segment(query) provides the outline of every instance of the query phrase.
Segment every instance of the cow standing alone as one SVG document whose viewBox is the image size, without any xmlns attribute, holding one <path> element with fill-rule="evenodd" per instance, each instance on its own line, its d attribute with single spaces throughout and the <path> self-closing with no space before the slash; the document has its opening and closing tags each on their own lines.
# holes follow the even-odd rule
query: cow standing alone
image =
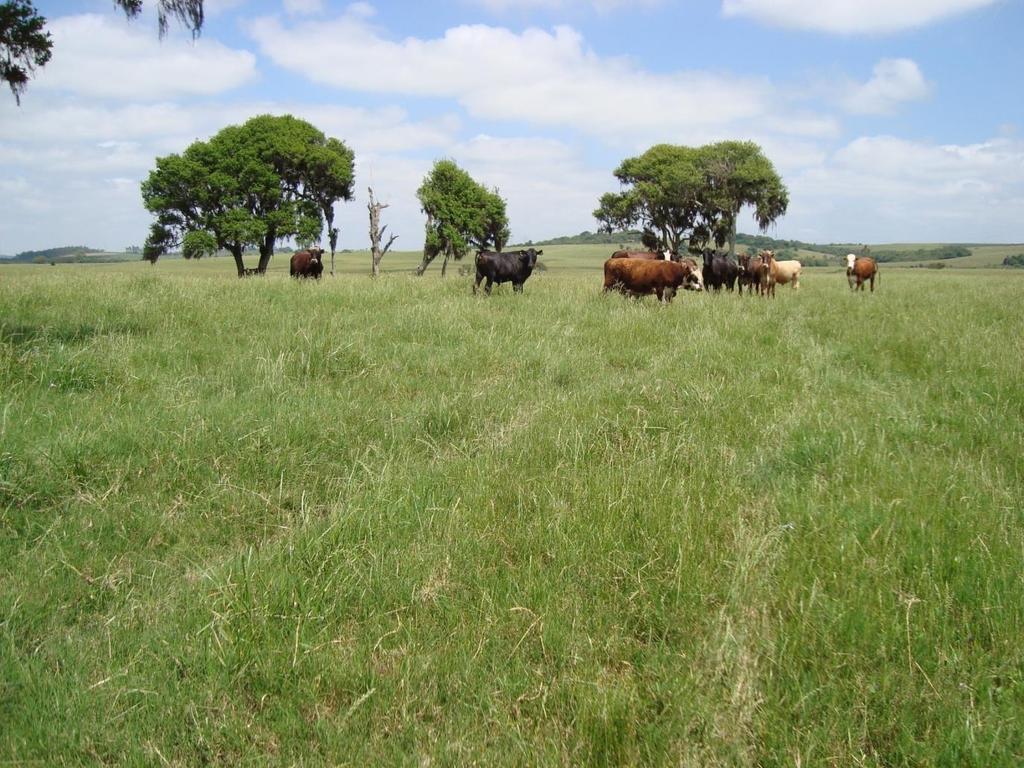
<svg viewBox="0 0 1024 768">
<path fill-rule="evenodd" d="M 323 269 L 322 255 L 324 251 L 320 248 L 311 248 L 307 250 L 298 251 L 293 254 L 290 261 L 290 276 L 297 278 L 305 278 L 320 279 Z"/>
<path fill-rule="evenodd" d="M 481 281 L 486 279 L 485 293 L 490 296 L 493 283 L 512 282 L 514 292 L 523 292 L 523 287 L 536 265 L 538 256 L 543 254 L 543 250 L 530 249 L 506 252 L 478 251 L 476 258 L 476 276 L 472 292 L 476 294 Z"/>
<path fill-rule="evenodd" d="M 862 289 L 864 282 L 870 281 L 871 291 L 872 293 L 874 290 L 876 278 L 880 282 L 880 275 L 875 260 L 870 257 L 854 257 L 852 253 L 847 256 L 847 275 L 851 290 Z"/>
</svg>

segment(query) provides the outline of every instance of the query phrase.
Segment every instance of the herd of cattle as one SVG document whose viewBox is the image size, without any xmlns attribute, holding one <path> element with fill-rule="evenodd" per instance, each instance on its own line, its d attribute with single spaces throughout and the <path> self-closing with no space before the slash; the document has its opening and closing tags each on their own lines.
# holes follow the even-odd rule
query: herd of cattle
<svg viewBox="0 0 1024 768">
<path fill-rule="evenodd" d="M 796 260 L 777 260 L 772 250 L 762 250 L 755 256 L 748 253 L 740 256 L 738 261 L 728 255 L 704 248 L 701 265 L 692 257 L 674 259 L 670 251 L 656 252 L 617 251 L 604 263 L 604 291 L 616 290 L 635 297 L 654 294 L 661 301 L 669 303 L 680 287 L 686 290 L 738 291 L 741 296 L 745 287 L 749 294 L 775 297 L 775 286 L 788 284 L 798 290 L 802 264 Z M 869 280 L 873 292 L 876 278 L 881 281 L 875 259 L 848 254 L 847 259 L 847 276 L 851 290 L 861 288 Z"/>
<path fill-rule="evenodd" d="M 661 302 L 669 303 L 679 289 L 697 291 L 712 290 L 716 292 L 737 290 L 741 296 L 745 287 L 749 294 L 774 297 L 776 285 L 788 285 L 798 290 L 802 264 L 796 260 L 777 260 L 772 250 L 762 250 L 757 255 L 745 254 L 736 259 L 711 249 L 703 249 L 701 265 L 695 258 L 674 256 L 670 251 L 659 252 L 618 250 L 604 264 L 604 291 L 616 290 L 635 297 L 655 294 Z M 522 292 L 525 282 L 533 272 L 543 250 L 529 249 L 504 252 L 478 250 L 475 261 L 476 271 L 473 294 L 486 279 L 485 292 L 489 295 L 495 283 L 512 282 L 514 292 Z M 876 280 L 880 280 L 877 264 L 873 258 L 848 254 L 846 273 L 851 290 L 862 289 L 868 282 L 873 293 Z M 290 265 L 290 276 L 319 279 L 323 270 L 323 249 L 314 248 L 293 253 Z"/>
</svg>

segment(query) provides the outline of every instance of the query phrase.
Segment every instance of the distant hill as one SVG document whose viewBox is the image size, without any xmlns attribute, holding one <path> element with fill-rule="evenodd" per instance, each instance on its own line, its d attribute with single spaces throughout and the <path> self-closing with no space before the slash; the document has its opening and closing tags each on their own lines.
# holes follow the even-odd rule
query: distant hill
<svg viewBox="0 0 1024 768">
<path fill-rule="evenodd" d="M 635 244 L 640 242 L 641 231 L 628 231 L 608 233 L 584 231 L 577 235 L 558 237 L 535 242 L 529 242 L 524 245 L 599 245 L 603 244 L 610 245 Z"/>
<path fill-rule="evenodd" d="M 111 252 L 79 245 L 80 246 L 67 246 L 38 250 L 23 251 L 6 260 L 7 263 L 35 264 L 66 263 L 97 263 L 136 260 L 140 258 L 139 253 Z"/>
</svg>

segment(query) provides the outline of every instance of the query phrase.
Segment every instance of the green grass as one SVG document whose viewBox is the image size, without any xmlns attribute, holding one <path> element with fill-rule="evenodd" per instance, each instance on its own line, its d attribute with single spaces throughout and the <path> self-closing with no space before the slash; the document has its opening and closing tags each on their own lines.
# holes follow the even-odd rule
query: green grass
<svg viewBox="0 0 1024 768">
<path fill-rule="evenodd" d="M 840 270 L 809 270 L 800 292 L 783 289 L 774 301 L 684 294 L 668 307 L 600 294 L 600 247 L 531 278 L 522 297 L 503 286 L 489 299 L 471 296 L 469 277 L 364 277 L 369 257 L 345 256 L 343 277 L 314 284 L 286 280 L 282 258 L 266 279 L 235 280 L 229 260 L 105 266 L 8 267 L 0 283 L 0 762 L 52 765 L 424 764 L 1013 766 L 1024 761 L 1024 384 L 1023 277 L 886 269 L 880 291 L 852 295 Z M 415 256 L 399 254 L 385 266 L 396 269 Z"/>
</svg>

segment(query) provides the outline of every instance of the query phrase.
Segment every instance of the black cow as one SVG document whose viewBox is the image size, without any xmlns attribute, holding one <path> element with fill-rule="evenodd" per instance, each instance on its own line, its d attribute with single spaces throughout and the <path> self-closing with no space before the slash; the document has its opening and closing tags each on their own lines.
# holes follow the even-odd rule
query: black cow
<svg viewBox="0 0 1024 768">
<path fill-rule="evenodd" d="M 473 291 L 475 295 L 482 280 L 486 279 L 485 292 L 490 295 L 493 283 L 512 282 L 514 292 L 522 292 L 524 283 L 528 279 L 536 265 L 538 256 L 543 254 L 543 250 L 530 249 L 506 252 L 478 251 L 476 258 L 476 275 Z"/>
<path fill-rule="evenodd" d="M 323 270 L 323 265 L 322 258 L 324 250 L 321 248 L 314 247 L 307 250 L 298 251 L 293 254 L 290 261 L 290 276 L 298 278 L 311 278 L 319 280 Z"/>
<path fill-rule="evenodd" d="M 739 273 L 739 268 L 735 260 L 726 254 L 720 254 L 711 249 L 703 249 L 703 266 L 702 273 L 704 281 L 705 289 L 719 291 L 724 285 L 730 292 L 734 290 Z"/>
</svg>

